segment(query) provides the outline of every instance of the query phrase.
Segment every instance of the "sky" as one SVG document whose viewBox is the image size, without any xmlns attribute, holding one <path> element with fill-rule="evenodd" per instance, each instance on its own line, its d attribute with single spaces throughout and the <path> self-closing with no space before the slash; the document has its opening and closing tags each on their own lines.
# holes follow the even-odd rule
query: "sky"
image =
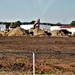
<svg viewBox="0 0 75 75">
<path fill-rule="evenodd" d="M 60 22 L 61 23 L 71 23 L 74 19 L 75 21 L 75 0 L 0 0 L 0 21 L 5 21 L 3 22 L 8 21 L 6 22 L 11 21 L 18 21 L 18 20 L 22 22 L 32 22 L 30 21 L 34 20 L 40 19 L 41 22 L 56 23 Z"/>
</svg>

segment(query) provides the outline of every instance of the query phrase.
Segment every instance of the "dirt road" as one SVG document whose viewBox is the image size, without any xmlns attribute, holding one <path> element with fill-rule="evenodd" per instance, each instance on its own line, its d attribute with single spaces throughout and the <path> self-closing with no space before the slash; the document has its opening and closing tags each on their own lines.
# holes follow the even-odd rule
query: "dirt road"
<svg viewBox="0 0 75 75">
<path fill-rule="evenodd" d="M 71 52 L 75 51 L 75 37 L 70 38 L 72 37 L 0 37 L 0 50 L 14 50 L 29 51 L 67 51 L 67 52 L 71 51 Z"/>
</svg>

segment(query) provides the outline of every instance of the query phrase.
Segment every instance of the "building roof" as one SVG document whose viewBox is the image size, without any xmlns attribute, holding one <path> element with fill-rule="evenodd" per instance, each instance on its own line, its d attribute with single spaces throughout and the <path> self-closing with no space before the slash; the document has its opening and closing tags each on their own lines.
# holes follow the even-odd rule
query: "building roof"
<svg viewBox="0 0 75 75">
<path fill-rule="evenodd" d="M 75 28 L 75 26 L 62 26 L 59 28 Z"/>
</svg>

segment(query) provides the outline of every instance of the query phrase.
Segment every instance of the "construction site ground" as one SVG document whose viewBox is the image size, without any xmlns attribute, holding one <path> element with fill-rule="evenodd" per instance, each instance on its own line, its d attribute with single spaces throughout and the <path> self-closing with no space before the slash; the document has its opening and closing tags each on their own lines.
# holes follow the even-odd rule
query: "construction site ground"
<svg viewBox="0 0 75 75">
<path fill-rule="evenodd" d="M 8 37 L 2 37 L 1 35 L 0 40 L 0 75 L 32 75 L 33 69 L 33 62 L 32 58 L 33 60 L 32 54 L 23 54 L 21 53 L 20 55 L 20 52 L 58 52 L 54 54 L 36 54 L 35 57 L 36 61 L 35 59 L 35 64 L 36 68 L 35 66 L 36 75 L 75 75 L 75 53 L 74 55 L 75 51 L 75 37 L 28 37 L 22 36 L 16 37 L 18 36 Z M 16 54 L 12 53 L 8 53 L 11 52 L 16 52 Z M 62 55 L 61 52 L 64 52 Z M 4 52 L 9 52 L 7 53 Z"/>
</svg>

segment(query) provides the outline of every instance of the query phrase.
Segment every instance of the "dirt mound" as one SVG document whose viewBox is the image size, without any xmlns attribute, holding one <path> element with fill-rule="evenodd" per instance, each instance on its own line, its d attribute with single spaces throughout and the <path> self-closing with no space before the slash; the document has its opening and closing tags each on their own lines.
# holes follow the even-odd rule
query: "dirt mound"
<svg viewBox="0 0 75 75">
<path fill-rule="evenodd" d="M 6 33 L 2 31 L 0 31 L 0 36 L 6 36 Z"/>
<path fill-rule="evenodd" d="M 52 31 L 51 32 L 52 36 L 58 36 L 58 35 L 60 32 L 60 30 L 54 30 Z"/>
<path fill-rule="evenodd" d="M 28 35 L 28 31 L 23 29 L 19 27 L 16 27 L 16 28 L 12 30 L 7 33 L 8 36 L 23 36 Z"/>
<path fill-rule="evenodd" d="M 59 30 L 55 30 L 51 31 L 52 36 L 65 36 L 65 33 Z"/>
<path fill-rule="evenodd" d="M 33 29 L 32 30 L 34 36 L 37 36 L 40 35 L 38 36 L 42 35 L 46 35 L 45 31 L 37 28 Z"/>
</svg>

